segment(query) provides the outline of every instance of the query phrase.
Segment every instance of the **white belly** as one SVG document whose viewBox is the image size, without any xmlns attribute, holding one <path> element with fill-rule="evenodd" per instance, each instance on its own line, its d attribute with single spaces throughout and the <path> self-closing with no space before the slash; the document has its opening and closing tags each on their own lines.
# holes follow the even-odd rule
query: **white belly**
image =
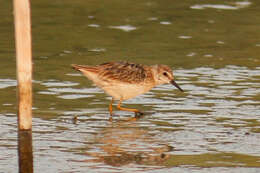
<svg viewBox="0 0 260 173">
<path fill-rule="evenodd" d="M 147 92 L 148 91 L 152 88 L 153 88 L 152 84 L 148 85 L 142 84 L 139 83 L 138 85 L 134 84 L 124 83 L 119 83 L 116 81 L 108 81 L 101 79 L 97 76 L 97 73 L 87 72 L 89 71 L 83 71 L 84 75 L 88 77 L 91 80 L 99 87 L 103 89 L 107 94 L 113 97 L 113 99 L 118 100 L 125 100 L 130 99 Z"/>
<path fill-rule="evenodd" d="M 111 96 L 116 100 L 125 100 L 130 99 L 147 92 L 148 91 L 153 87 L 145 85 L 125 84 L 124 83 L 122 84 L 113 85 L 102 87 L 107 94 Z"/>
</svg>

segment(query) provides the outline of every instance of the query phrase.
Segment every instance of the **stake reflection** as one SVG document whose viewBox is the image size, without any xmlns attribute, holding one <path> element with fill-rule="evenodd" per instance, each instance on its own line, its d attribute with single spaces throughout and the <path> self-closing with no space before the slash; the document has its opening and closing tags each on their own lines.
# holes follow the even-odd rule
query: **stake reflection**
<svg viewBox="0 0 260 173">
<path fill-rule="evenodd" d="M 33 173 L 33 159 L 32 142 L 32 131 L 30 130 L 18 130 L 18 147 L 19 165 L 19 173 Z"/>
</svg>

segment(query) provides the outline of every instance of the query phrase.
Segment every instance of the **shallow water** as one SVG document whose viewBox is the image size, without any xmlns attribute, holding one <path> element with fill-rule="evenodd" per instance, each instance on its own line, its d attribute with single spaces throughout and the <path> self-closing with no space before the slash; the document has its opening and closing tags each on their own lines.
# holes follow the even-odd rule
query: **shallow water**
<svg viewBox="0 0 260 173">
<path fill-rule="evenodd" d="M 98 3 L 94 1 L 42 1 L 32 2 L 34 61 L 33 147 L 34 151 L 34 172 L 99 172 L 131 172 L 135 171 L 152 172 L 244 172 L 248 173 L 260 171 L 260 59 L 260 27 L 260 10 L 258 1 L 181 1 L 174 4 L 170 1 L 113 1 Z M 147 64 L 167 64 L 172 67 L 178 83 L 186 92 L 182 93 L 170 85 L 162 85 L 141 96 L 124 102 L 124 106 L 136 108 L 144 111 L 145 115 L 135 120 L 130 112 L 115 111 L 115 116 L 112 122 L 109 121 L 108 105 L 111 99 L 78 72 L 72 70 L 69 64 L 94 64 L 119 60 L 126 60 Z M 18 168 L 17 157 L 16 90 L 14 47 L 12 37 L 11 3 L 3 3 L 0 15 L 4 16 L 0 26 L 1 45 L 0 52 L 1 65 L 0 86 L 0 156 L 0 166 L 2 172 L 17 172 Z"/>
</svg>

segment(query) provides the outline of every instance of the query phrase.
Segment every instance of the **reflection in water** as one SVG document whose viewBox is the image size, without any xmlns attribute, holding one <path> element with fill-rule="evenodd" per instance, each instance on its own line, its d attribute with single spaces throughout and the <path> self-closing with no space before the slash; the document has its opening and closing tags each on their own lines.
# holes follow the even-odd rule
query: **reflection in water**
<svg viewBox="0 0 260 173">
<path fill-rule="evenodd" d="M 16 86 L 17 83 L 16 80 L 10 79 L 0 79 L 0 89 L 1 89 L 9 87 Z"/>
<path fill-rule="evenodd" d="M 124 121 L 112 122 L 112 127 L 105 128 L 96 135 L 93 142 L 99 145 L 99 147 L 92 150 L 88 150 L 85 154 L 95 158 L 93 159 L 84 160 L 84 162 L 90 162 L 103 163 L 110 166 L 117 167 L 127 165 L 131 165 L 134 167 L 145 167 L 145 165 L 159 165 L 152 167 L 147 167 L 147 169 L 159 168 L 162 163 L 170 157 L 165 153 L 171 151 L 171 147 L 158 141 L 150 135 L 148 130 L 143 128 L 139 127 L 138 123 L 131 121 L 131 123 L 128 120 Z M 102 167 L 105 165 L 98 165 L 94 168 Z M 139 119 L 136 120 L 139 121 Z"/>
<path fill-rule="evenodd" d="M 245 8 L 251 5 L 251 2 L 247 1 L 244 1 L 240 2 L 236 2 L 232 4 L 234 5 L 230 5 L 216 4 L 206 4 L 198 5 L 194 5 L 189 8 L 193 9 L 199 9 L 199 10 L 207 8 L 221 9 L 224 10 L 237 10 L 243 8 Z"/>
<path fill-rule="evenodd" d="M 32 141 L 32 131 L 30 130 L 22 130 L 18 132 L 18 145 L 19 163 L 19 172 L 22 173 L 33 173 L 33 158 Z"/>
<path fill-rule="evenodd" d="M 109 26 L 109 28 L 113 29 L 117 29 L 127 32 L 128 32 L 138 29 L 136 27 L 129 25 L 124 25 L 120 26 Z"/>
</svg>

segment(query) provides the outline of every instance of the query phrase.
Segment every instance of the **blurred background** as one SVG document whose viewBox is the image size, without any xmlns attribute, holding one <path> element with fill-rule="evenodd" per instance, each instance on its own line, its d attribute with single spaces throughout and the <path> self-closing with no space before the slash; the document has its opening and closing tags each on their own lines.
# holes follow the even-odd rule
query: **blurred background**
<svg viewBox="0 0 260 173">
<path fill-rule="evenodd" d="M 33 79 L 34 100 L 33 109 L 33 132 L 34 166 L 35 172 L 130 172 L 134 171 L 151 172 L 164 172 L 168 171 L 187 172 L 260 172 L 260 2 L 256 0 L 137 0 L 87 0 L 70 1 L 66 0 L 31 0 L 34 74 Z M 166 64 L 173 68 L 178 84 L 187 92 L 181 93 L 171 85 L 158 86 L 148 93 L 125 102 L 127 107 L 135 107 L 147 113 L 135 122 L 126 121 L 134 115 L 128 112 L 116 111 L 114 121 L 110 122 L 108 108 L 110 98 L 79 73 L 73 70 L 69 64 L 82 64 L 95 65 L 111 61 L 127 61 L 150 65 L 155 64 Z M 17 156 L 17 139 L 16 68 L 12 1 L 0 0 L 0 70 L 0 166 L 2 172 L 18 172 Z"/>
</svg>

